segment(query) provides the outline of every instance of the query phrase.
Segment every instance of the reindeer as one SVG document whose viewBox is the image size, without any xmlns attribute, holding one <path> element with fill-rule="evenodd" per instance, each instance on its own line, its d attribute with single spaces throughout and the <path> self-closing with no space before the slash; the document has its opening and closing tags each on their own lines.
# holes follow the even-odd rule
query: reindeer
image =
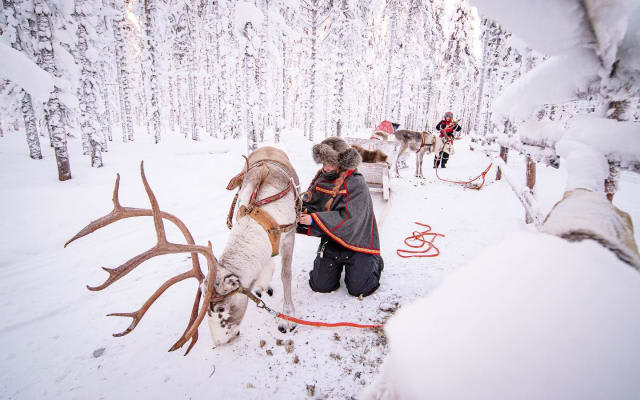
<svg viewBox="0 0 640 400">
<path fill-rule="evenodd" d="M 436 136 L 426 131 L 421 132 L 406 130 L 399 130 L 394 133 L 395 138 L 402 144 L 396 156 L 392 171 L 393 176 L 399 177 L 398 168 L 398 162 L 402 154 L 408 149 L 410 149 L 416 153 L 416 169 L 415 176 L 419 178 L 424 178 L 422 171 L 423 158 L 425 154 L 428 154 L 434 151 L 434 146 L 436 142 Z"/>
<path fill-rule="evenodd" d="M 274 269 L 272 257 L 280 253 L 282 260 L 282 277 L 284 292 L 283 313 L 293 315 L 295 311 L 291 295 L 291 266 L 295 235 L 295 227 L 299 218 L 298 178 L 285 153 L 273 147 L 263 147 L 251 153 L 242 172 L 231 180 L 227 189 L 239 188 L 231 207 L 227 224 L 231 230 L 229 238 L 219 262 L 214 255 L 211 242 L 206 246 L 196 245 L 186 225 L 178 218 L 161 210 L 147 180 L 142 161 L 140 168 L 143 183 L 151 204 L 151 210 L 121 206 L 118 197 L 120 175 L 117 175 L 113 196 L 114 209 L 108 214 L 90 223 L 66 243 L 65 247 L 72 242 L 121 219 L 142 216 L 153 216 L 157 242 L 152 248 L 132 258 L 117 268 L 102 268 L 110 274 L 102 285 L 86 287 L 93 291 L 102 290 L 126 275 L 145 261 L 157 256 L 176 253 L 191 253 L 192 266 L 191 270 L 172 277 L 159 287 L 137 311 L 126 313 L 112 313 L 107 315 L 133 318 L 128 328 L 114 336 L 123 336 L 134 330 L 152 304 L 172 285 L 189 278 L 196 278 L 199 282 L 189 322 L 184 332 L 169 351 L 177 350 L 190 340 L 185 356 L 198 340 L 198 328 L 206 314 L 214 345 L 224 344 L 239 335 L 239 326 L 245 314 L 248 296 L 253 297 L 251 290 L 260 295 L 265 288 L 272 294 L 269 284 Z M 167 240 L 164 228 L 164 220 L 174 223 L 183 234 L 187 244 L 172 243 Z M 294 329 L 296 325 L 283 320 L 277 327 L 283 333 Z M 203 274 L 199 264 L 198 253 L 207 261 L 207 275 Z M 236 225 L 232 224 L 233 211 L 237 202 L 240 206 L 236 218 Z"/>
</svg>

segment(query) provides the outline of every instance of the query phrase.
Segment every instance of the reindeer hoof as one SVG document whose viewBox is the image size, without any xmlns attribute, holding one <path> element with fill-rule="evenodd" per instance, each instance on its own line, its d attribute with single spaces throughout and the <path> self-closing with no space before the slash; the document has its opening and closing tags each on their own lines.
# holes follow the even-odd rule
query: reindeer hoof
<svg viewBox="0 0 640 400">
<path fill-rule="evenodd" d="M 297 325 L 294 325 L 290 328 L 289 332 L 292 332 L 296 329 Z"/>
<path fill-rule="evenodd" d="M 262 293 L 259 291 L 255 291 L 255 294 L 259 297 L 261 298 L 262 297 Z"/>
<path fill-rule="evenodd" d="M 270 286 L 267 290 L 267 294 L 270 296 L 273 296 L 273 290 Z"/>
<path fill-rule="evenodd" d="M 278 326 L 278 330 L 282 333 L 286 333 L 286 328 L 283 326 Z"/>
</svg>

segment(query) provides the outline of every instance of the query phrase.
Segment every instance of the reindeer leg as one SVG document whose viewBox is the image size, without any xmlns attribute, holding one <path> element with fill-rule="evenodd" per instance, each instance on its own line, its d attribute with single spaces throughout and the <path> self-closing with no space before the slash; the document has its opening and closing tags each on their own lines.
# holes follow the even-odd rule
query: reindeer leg
<svg viewBox="0 0 640 400">
<path fill-rule="evenodd" d="M 422 170 L 423 163 L 423 159 L 425 152 L 426 148 L 422 148 L 416 155 L 416 177 L 420 178 L 424 178 Z"/>
<path fill-rule="evenodd" d="M 283 307 L 283 313 L 287 315 L 294 316 L 295 312 L 295 308 L 292 300 L 291 291 L 291 283 L 292 275 L 291 268 L 293 252 L 295 240 L 295 231 L 291 231 L 281 237 L 280 252 L 282 263 L 281 277 L 283 285 L 284 298 Z M 284 320 L 280 320 L 278 324 L 278 328 L 280 332 L 285 333 L 288 331 L 292 331 L 297 325 L 294 323 Z"/>
<path fill-rule="evenodd" d="M 392 173 L 394 178 L 395 177 L 399 177 L 398 166 L 398 164 L 400 157 L 406 150 L 408 146 L 406 142 L 401 142 L 401 146 L 394 161 L 394 165 Z"/>
<path fill-rule="evenodd" d="M 252 286 L 252 290 L 258 297 L 262 297 L 262 292 L 266 290 L 267 294 L 272 297 L 273 290 L 270 284 L 272 279 L 274 269 L 274 265 L 273 258 L 270 258 L 266 265 L 262 269 L 258 278 Z"/>
</svg>

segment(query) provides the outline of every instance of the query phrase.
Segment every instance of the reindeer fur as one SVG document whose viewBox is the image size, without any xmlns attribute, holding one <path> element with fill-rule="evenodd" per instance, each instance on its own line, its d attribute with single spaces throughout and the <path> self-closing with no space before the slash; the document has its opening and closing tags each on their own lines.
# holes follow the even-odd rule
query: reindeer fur
<svg viewBox="0 0 640 400">
<path fill-rule="evenodd" d="M 265 288 L 271 293 L 270 283 L 274 268 L 271 245 L 266 231 L 254 220 L 247 216 L 235 221 L 223 252 L 219 260 L 220 266 L 216 275 L 215 290 L 220 295 L 226 294 L 242 286 L 260 294 Z M 212 304 L 208 314 L 208 321 L 214 344 L 219 345 L 228 342 L 239 334 L 238 327 L 245 313 L 248 299 L 245 295 L 237 293 L 226 298 L 220 302 Z M 239 194 L 238 206 L 249 204 L 251 195 L 257 185 L 261 185 L 256 198 L 261 199 L 278 193 L 284 189 L 288 183 L 288 179 L 276 166 L 267 165 L 252 169 L 245 175 Z M 295 237 L 295 229 L 281 233 L 279 249 L 282 263 L 281 276 L 284 294 L 283 313 L 290 315 L 295 313 L 291 292 L 291 266 Z M 295 194 L 291 191 L 280 199 L 265 205 L 261 208 L 271 215 L 278 224 L 287 225 L 296 221 Z M 283 333 L 294 329 L 296 325 L 282 320 L 278 325 L 278 329 Z"/>
</svg>

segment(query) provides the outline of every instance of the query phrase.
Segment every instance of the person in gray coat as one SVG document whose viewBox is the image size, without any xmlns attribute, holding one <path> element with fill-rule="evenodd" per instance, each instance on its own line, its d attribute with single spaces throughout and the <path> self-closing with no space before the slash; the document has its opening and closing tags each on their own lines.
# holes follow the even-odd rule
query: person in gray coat
<svg viewBox="0 0 640 400">
<path fill-rule="evenodd" d="M 318 144 L 314 145 L 312 151 L 314 161 L 323 165 L 312 181 L 303 199 L 303 211 L 297 232 L 321 238 L 309 283 L 312 289 L 317 292 L 330 292 L 339 288 L 343 267 L 345 270 L 345 284 L 349 293 L 354 296 L 367 296 L 373 293 L 379 286 L 384 263 L 380 253 L 380 247 L 378 231 L 369 189 L 362 174 L 356 170 L 362 159 L 357 150 L 351 147 L 343 140 L 337 137 L 331 137 Z"/>
</svg>

